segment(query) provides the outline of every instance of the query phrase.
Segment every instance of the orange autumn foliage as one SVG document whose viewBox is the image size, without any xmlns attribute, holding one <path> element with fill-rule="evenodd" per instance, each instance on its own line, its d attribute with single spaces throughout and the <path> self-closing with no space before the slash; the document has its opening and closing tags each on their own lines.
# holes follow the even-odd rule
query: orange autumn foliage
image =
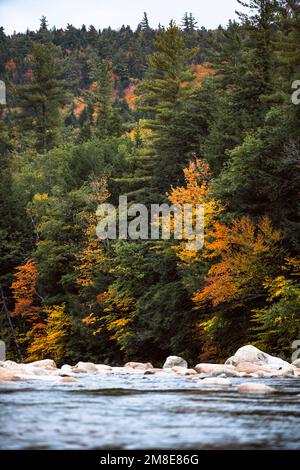
<svg viewBox="0 0 300 470">
<path fill-rule="evenodd" d="M 74 98 L 73 102 L 74 110 L 73 108 L 73 113 L 77 119 L 78 118 L 79 118 L 81 114 L 84 110 L 86 106 L 83 101 L 82 102 L 83 97 L 78 97 L 80 98 Z"/>
<path fill-rule="evenodd" d="M 195 161 L 189 163 L 188 167 L 184 169 L 184 173 L 185 185 L 181 187 L 172 188 L 172 192 L 167 195 L 172 204 L 176 204 L 182 207 L 186 204 L 191 204 L 194 208 L 197 205 L 203 205 L 204 211 L 204 226 L 206 229 L 212 226 L 213 223 L 218 215 L 223 209 L 222 204 L 216 199 L 212 197 L 209 185 L 211 178 L 211 171 L 209 165 L 206 161 L 197 158 Z M 176 248 L 178 256 L 182 261 L 190 262 L 191 259 L 195 259 L 200 253 L 186 249 L 186 243 L 185 241 Z M 195 210 L 192 216 L 195 217 Z"/>
<path fill-rule="evenodd" d="M 170 200 L 173 204 L 177 204 L 181 205 L 188 203 L 192 204 L 196 204 L 203 203 L 208 193 L 208 183 L 211 176 L 211 172 L 208 163 L 203 160 L 197 159 L 193 162 L 190 162 L 189 166 L 184 169 L 185 186 L 183 187 L 172 188 L 172 192 L 168 195 Z"/>
<path fill-rule="evenodd" d="M 37 270 L 35 262 L 30 258 L 24 265 L 17 267 L 17 273 L 15 277 L 15 281 L 12 283 L 13 295 L 16 301 L 21 298 L 29 299 L 33 299 L 35 292 L 35 285 L 37 274 Z"/>
<path fill-rule="evenodd" d="M 124 90 L 124 99 L 127 103 L 129 108 L 131 109 L 135 109 L 136 107 L 137 96 L 135 93 L 137 86 L 133 84 L 132 84 Z"/>
<path fill-rule="evenodd" d="M 216 222 L 209 234 L 212 240 L 207 246 L 206 258 L 211 259 L 215 262 L 209 270 L 204 288 L 195 295 L 193 300 L 199 306 L 210 302 L 214 307 L 225 302 L 234 302 L 238 305 L 242 305 L 245 301 L 265 294 L 262 287 L 265 279 L 272 271 L 273 264 L 280 253 L 278 246 L 281 236 L 278 230 L 273 229 L 269 218 L 265 216 L 255 225 L 247 216 L 239 220 L 234 220 L 231 227 Z"/>
<path fill-rule="evenodd" d="M 27 361 L 34 361 L 43 359 L 50 357 L 57 361 L 61 360 L 65 356 L 67 348 L 66 345 L 69 337 L 72 331 L 73 326 L 70 317 L 65 311 L 65 304 L 60 305 L 55 305 L 42 309 L 45 314 L 45 322 L 36 324 L 33 327 L 27 334 L 27 338 L 29 341 L 29 345 L 27 349 Z"/>
<path fill-rule="evenodd" d="M 211 75 L 215 72 L 213 68 L 209 67 L 204 64 L 193 64 L 192 67 L 193 72 L 195 73 L 196 79 L 195 79 L 198 84 L 201 84 L 207 76 Z"/>
<path fill-rule="evenodd" d="M 41 308 L 34 306 L 34 301 L 36 294 L 35 288 L 37 276 L 37 268 L 35 262 L 30 258 L 24 265 L 18 267 L 14 282 L 12 284 L 11 288 L 13 292 L 13 297 L 15 301 L 15 306 L 13 311 L 11 314 L 12 316 L 24 318 L 29 322 L 35 322 L 38 318 L 38 313 Z"/>
</svg>

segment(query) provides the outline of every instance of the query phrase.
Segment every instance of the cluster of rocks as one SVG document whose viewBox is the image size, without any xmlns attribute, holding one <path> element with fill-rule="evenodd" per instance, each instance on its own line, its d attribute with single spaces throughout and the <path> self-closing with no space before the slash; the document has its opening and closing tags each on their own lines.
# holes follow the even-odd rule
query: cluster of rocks
<svg viewBox="0 0 300 470">
<path fill-rule="evenodd" d="M 80 382 L 80 374 L 135 374 L 165 376 L 169 374 L 177 376 L 187 376 L 194 380 L 201 387 L 232 387 L 232 378 L 245 378 L 249 379 L 293 377 L 300 378 L 300 359 L 292 364 L 263 352 L 253 346 L 249 345 L 241 348 L 223 364 L 200 363 L 193 368 L 189 368 L 187 363 L 183 358 L 175 356 L 168 357 L 162 368 L 156 368 L 150 363 L 129 362 L 122 367 L 113 367 L 106 365 L 87 362 L 79 362 L 75 366 L 67 365 L 58 368 L 53 360 L 49 359 L 22 364 L 11 361 L 0 361 L 0 384 L 22 380 L 48 380 L 61 383 Z M 240 393 L 272 393 L 277 391 L 261 382 L 248 382 L 238 384 L 237 389 Z"/>
</svg>

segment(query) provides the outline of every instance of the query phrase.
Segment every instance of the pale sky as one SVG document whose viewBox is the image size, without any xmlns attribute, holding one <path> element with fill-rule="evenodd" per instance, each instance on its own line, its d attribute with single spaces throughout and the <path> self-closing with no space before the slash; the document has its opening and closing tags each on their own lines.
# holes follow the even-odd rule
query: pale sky
<svg viewBox="0 0 300 470">
<path fill-rule="evenodd" d="M 31 30 L 37 30 L 39 26 L 39 20 L 44 14 L 47 18 L 49 26 L 64 27 L 69 23 L 80 28 L 84 23 L 87 27 L 93 24 L 97 30 L 110 26 L 114 29 L 120 28 L 122 24 L 129 25 L 134 29 L 140 21 L 145 10 L 148 14 L 149 22 L 152 27 L 156 27 L 159 22 L 163 25 L 167 25 L 170 19 L 174 19 L 179 24 L 185 12 L 192 12 L 198 21 L 198 26 L 204 26 L 208 28 L 214 28 L 221 24 L 225 26 L 229 19 L 236 19 L 235 10 L 240 9 L 237 0 L 108 0 L 0 0 L 0 26 L 4 26 L 6 34 L 10 34 L 14 32 L 25 32 L 27 27 Z"/>
</svg>

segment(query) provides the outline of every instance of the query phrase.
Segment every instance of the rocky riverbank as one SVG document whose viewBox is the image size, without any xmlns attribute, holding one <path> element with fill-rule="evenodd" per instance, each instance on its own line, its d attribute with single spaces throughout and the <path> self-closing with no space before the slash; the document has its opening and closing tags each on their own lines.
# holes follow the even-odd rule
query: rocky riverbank
<svg viewBox="0 0 300 470">
<path fill-rule="evenodd" d="M 67 365 L 58 368 L 53 360 L 49 359 L 24 364 L 20 364 L 10 360 L 0 362 L 0 384 L 13 383 L 17 381 L 42 380 L 59 383 L 80 383 L 81 375 L 94 374 L 130 374 L 153 375 L 161 377 L 171 374 L 175 376 L 184 376 L 189 377 L 200 387 L 231 387 L 233 378 L 245 378 L 245 382 L 239 383 L 237 390 L 241 393 L 276 393 L 275 389 L 257 380 L 251 382 L 251 379 L 288 378 L 300 379 L 300 359 L 291 364 L 279 358 L 267 354 L 253 346 L 249 345 L 241 348 L 223 364 L 201 363 L 190 369 L 185 359 L 175 356 L 171 356 L 167 358 L 162 368 L 158 368 L 149 363 L 130 362 L 121 367 L 113 367 L 106 365 L 87 362 L 79 362 L 75 366 Z"/>
</svg>

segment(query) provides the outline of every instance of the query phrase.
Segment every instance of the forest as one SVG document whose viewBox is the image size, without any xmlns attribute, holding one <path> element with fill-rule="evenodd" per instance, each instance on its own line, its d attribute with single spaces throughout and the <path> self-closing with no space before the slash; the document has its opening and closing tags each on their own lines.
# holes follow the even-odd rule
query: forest
<svg viewBox="0 0 300 470">
<path fill-rule="evenodd" d="M 5 341 L 9 359 L 33 361 L 51 357 L 60 364 L 87 361 L 116 364 L 131 360 L 161 363 L 169 355 L 178 355 L 189 361 L 223 361 L 243 345 L 250 343 L 269 353 L 290 359 L 293 341 L 300 339 L 300 106 L 293 103 L 293 83 L 300 78 L 300 5 L 294 0 L 237 0 L 238 20 L 213 30 L 206 30 L 191 13 L 185 13 L 180 24 L 173 22 L 153 29 L 146 13 L 135 31 L 124 25 L 118 30 L 83 25 L 79 30 L 69 23 L 65 29 L 52 28 L 45 17 L 41 17 L 39 30 L 9 35 L 0 27 L 0 77 L 6 86 L 7 103 L 0 105 L 0 310 L 0 338 Z M 117 203 L 120 195 L 127 195 L 129 203 L 203 204 L 205 211 L 205 242 L 202 250 L 188 251 L 183 240 L 101 240 L 96 236 L 97 206 L 103 202 Z"/>
</svg>

